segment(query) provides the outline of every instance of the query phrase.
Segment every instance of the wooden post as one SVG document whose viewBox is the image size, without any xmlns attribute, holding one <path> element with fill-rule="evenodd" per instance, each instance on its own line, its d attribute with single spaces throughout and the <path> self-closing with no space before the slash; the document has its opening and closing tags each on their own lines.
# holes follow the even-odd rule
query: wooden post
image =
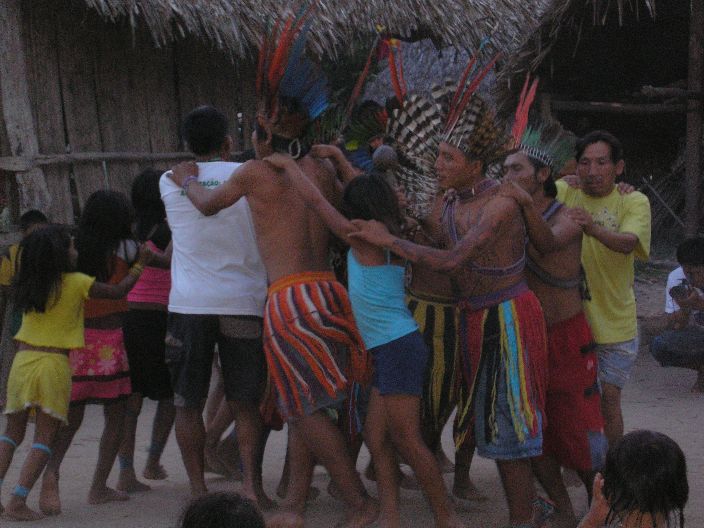
<svg viewBox="0 0 704 528">
<path fill-rule="evenodd" d="M 11 151 L 14 156 L 34 156 L 40 152 L 32 113 L 27 76 L 26 60 L 22 38 L 21 0 L 1 0 L 0 5 L 0 96 L 2 100 L 3 114 Z M 50 202 L 50 197 L 42 169 L 35 168 L 27 172 L 17 173 L 16 177 L 20 191 L 20 211 L 34 208 L 46 210 Z"/>
<path fill-rule="evenodd" d="M 700 186 L 702 178 L 701 169 L 702 121 L 702 100 L 701 96 L 697 99 L 690 99 L 687 104 L 686 160 L 685 169 L 686 193 L 686 226 L 685 231 L 687 236 L 694 236 L 698 233 L 700 215 L 699 206 Z M 704 67 L 704 0 L 691 0 L 690 31 L 688 71 L 688 91 L 701 93 L 703 87 L 702 83 Z"/>
</svg>

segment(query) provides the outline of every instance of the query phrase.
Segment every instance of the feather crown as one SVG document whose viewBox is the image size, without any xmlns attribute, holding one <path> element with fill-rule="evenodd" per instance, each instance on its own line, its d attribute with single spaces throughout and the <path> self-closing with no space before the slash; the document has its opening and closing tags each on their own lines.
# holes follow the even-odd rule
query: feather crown
<svg viewBox="0 0 704 528">
<path fill-rule="evenodd" d="M 304 6 L 297 14 L 291 14 L 282 22 L 278 21 L 270 31 L 263 38 L 259 52 L 256 82 L 256 90 L 259 116 L 269 123 L 273 132 L 288 137 L 298 137 L 305 129 L 307 124 L 319 117 L 329 107 L 329 89 L 327 80 L 318 64 L 306 55 L 306 43 L 315 3 Z"/>
</svg>

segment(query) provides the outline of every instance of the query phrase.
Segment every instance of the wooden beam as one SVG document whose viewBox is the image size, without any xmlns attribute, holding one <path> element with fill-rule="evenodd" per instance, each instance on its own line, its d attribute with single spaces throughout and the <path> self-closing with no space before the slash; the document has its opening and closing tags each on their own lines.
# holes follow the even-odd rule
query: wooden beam
<svg viewBox="0 0 704 528">
<path fill-rule="evenodd" d="M 25 172 L 40 166 L 84 163 L 119 162 L 142 162 L 175 161 L 189 160 L 195 158 L 192 154 L 185 152 L 155 153 L 145 152 L 81 152 L 68 154 L 44 155 L 39 154 L 33 157 L 22 156 L 6 157 L 0 157 L 0 170 L 11 172 Z"/>
<path fill-rule="evenodd" d="M 700 189 L 702 177 L 701 153 L 702 135 L 702 103 L 701 99 L 689 99 L 687 105 L 686 153 L 685 166 L 685 178 L 686 186 L 685 201 L 686 221 L 685 232 L 687 236 L 693 236 L 697 234 L 701 215 L 699 204 Z M 692 92 L 701 92 L 703 87 L 704 69 L 704 0 L 691 0 L 689 53 L 688 68 L 688 90 Z"/>
<path fill-rule="evenodd" d="M 39 151 L 38 142 L 29 95 L 30 91 L 27 79 L 26 59 L 21 33 L 23 25 L 21 6 L 21 0 L 3 0 L 0 4 L 0 96 L 3 102 L 3 115 L 12 155 L 34 157 Z M 20 196 L 20 211 L 34 208 L 46 210 L 51 199 L 43 172 L 38 168 L 33 168 L 25 172 L 16 173 Z"/>
<path fill-rule="evenodd" d="M 645 115 L 672 113 L 684 113 L 688 111 L 687 105 L 683 104 L 647 104 L 625 103 L 600 102 L 566 101 L 552 100 L 551 104 L 553 111 L 576 112 L 609 113 L 618 114 Z"/>
</svg>

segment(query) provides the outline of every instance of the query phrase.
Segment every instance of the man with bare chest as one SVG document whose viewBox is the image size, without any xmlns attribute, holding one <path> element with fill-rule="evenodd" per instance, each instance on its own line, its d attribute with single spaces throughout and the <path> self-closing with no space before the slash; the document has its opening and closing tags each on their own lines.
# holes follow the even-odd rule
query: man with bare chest
<svg viewBox="0 0 704 528">
<path fill-rule="evenodd" d="M 597 376 L 597 360 L 594 342 L 582 305 L 585 288 L 581 260 L 582 229 L 570 218 L 567 208 L 555 200 L 557 190 L 553 177 L 562 164 L 557 151 L 550 152 L 541 144 L 533 148 L 525 146 L 507 157 L 504 163 L 504 178 L 508 181 L 501 194 L 514 197 L 523 210 L 531 241 L 528 248 L 527 267 L 527 283 L 541 302 L 547 326 L 549 375 L 545 409 L 547 424 L 544 434 L 543 456 L 534 460 L 534 470 L 543 487 L 556 504 L 558 512 L 553 522 L 555 526 L 573 528 L 577 523 L 573 508 L 562 478 L 560 465 L 576 470 L 590 493 L 595 470 L 601 469 L 607 449 Z M 551 240 L 543 241 L 533 235 L 546 225 L 551 231 Z M 566 136 L 563 141 L 573 143 Z"/>
<path fill-rule="evenodd" d="M 393 236 L 378 223 L 357 221 L 360 231 L 351 235 L 384 247 L 413 262 L 453 276 L 459 295 L 459 330 L 461 365 L 461 382 L 455 443 L 460 446 L 473 434 L 480 455 L 496 460 L 507 497 L 511 527 L 542 526 L 541 512 L 534 511 L 535 490 L 533 485 L 530 459 L 541 454 L 544 393 L 546 382 L 546 354 L 545 331 L 540 303 L 527 286 L 524 276 L 526 233 L 519 207 L 514 200 L 500 195 L 497 181 L 485 177 L 485 166 L 497 153 L 501 135 L 487 106 L 477 95 L 473 95 L 466 112 L 474 118 L 466 121 L 461 115 L 446 132 L 439 144 L 435 169 L 441 188 L 452 189 L 446 194 L 442 217 L 447 249 L 428 248 Z"/>
</svg>

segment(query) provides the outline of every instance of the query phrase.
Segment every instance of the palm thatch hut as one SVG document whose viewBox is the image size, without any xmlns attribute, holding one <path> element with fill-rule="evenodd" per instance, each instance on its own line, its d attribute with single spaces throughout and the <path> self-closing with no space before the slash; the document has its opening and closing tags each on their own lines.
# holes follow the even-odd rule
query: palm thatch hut
<svg viewBox="0 0 704 528">
<path fill-rule="evenodd" d="M 0 173 L 4 178 L 0 189 L 16 214 L 31 207 L 45 209 L 55 221 L 72 223 L 87 195 L 101 187 L 127 190 L 135 174 L 144 166 L 164 167 L 185 156 L 177 128 L 183 115 L 198 104 L 215 104 L 228 115 L 240 149 L 247 148 L 254 102 L 253 83 L 255 49 L 266 26 L 301 1 L 246 0 L 2 0 L 0 10 Z M 355 42 L 370 43 L 379 24 L 387 31 L 411 39 L 430 38 L 440 46 L 475 47 L 484 35 L 493 34 L 492 45 L 499 49 L 515 47 L 534 26 L 540 1 L 518 3 L 510 0 L 408 0 L 402 7 L 394 0 L 318 0 L 309 45 L 326 61 L 345 55 Z"/>
<path fill-rule="evenodd" d="M 704 0 L 669 2 L 662 0 L 605 1 L 601 0 L 554 0 L 544 13 L 537 30 L 508 61 L 498 80 L 498 96 L 507 115 L 514 107 L 526 73 L 531 72 L 540 76 L 543 96 L 539 104 L 541 112 L 555 116 L 578 135 L 599 127 L 611 130 L 623 140 L 627 156 L 628 178 L 649 193 L 654 214 L 654 227 L 661 226 L 693 234 L 700 229 L 702 219 L 698 196 L 702 178 L 702 72 L 704 68 Z"/>
</svg>

